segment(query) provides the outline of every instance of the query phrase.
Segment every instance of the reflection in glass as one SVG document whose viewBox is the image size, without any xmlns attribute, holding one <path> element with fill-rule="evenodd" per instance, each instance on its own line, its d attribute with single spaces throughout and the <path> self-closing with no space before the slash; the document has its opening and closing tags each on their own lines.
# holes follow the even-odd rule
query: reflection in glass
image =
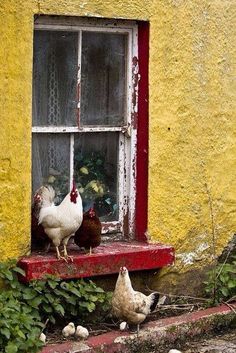
<svg viewBox="0 0 236 353">
<path fill-rule="evenodd" d="M 118 220 L 118 195 L 117 191 L 118 187 L 117 170 L 118 172 L 118 133 L 88 133 L 75 136 L 74 170 L 75 180 L 82 198 L 83 200 L 84 211 L 86 211 L 89 207 L 94 206 L 102 222 L 103 221 L 111 221 Z"/>
<path fill-rule="evenodd" d="M 126 76 L 125 72 L 126 66 L 126 48 L 127 36 L 123 34 L 100 33 L 96 32 L 82 32 L 82 49 L 81 82 L 81 125 L 92 125 L 115 126 L 120 126 L 124 124 L 126 87 Z"/>
</svg>

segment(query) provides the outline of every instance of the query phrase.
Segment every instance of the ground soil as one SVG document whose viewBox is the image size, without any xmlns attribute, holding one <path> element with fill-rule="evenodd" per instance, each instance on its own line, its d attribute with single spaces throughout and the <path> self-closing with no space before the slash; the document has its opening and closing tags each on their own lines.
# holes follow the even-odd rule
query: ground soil
<svg viewBox="0 0 236 353">
<path fill-rule="evenodd" d="M 167 317 L 171 317 L 181 315 L 186 313 L 203 309 L 203 303 L 195 303 L 190 301 L 187 303 L 172 303 L 162 306 L 158 308 L 146 318 L 145 322 L 156 321 Z M 106 318 L 99 322 L 89 322 L 89 317 L 87 321 L 74 320 L 75 326 L 82 325 L 88 329 L 90 337 L 91 336 L 99 335 L 111 331 L 115 330 L 119 330 L 120 321 L 117 320 L 109 315 Z M 68 340 L 78 340 L 73 336 L 66 338 L 63 337 L 62 332 L 63 327 L 69 323 L 67 320 L 62 320 L 55 325 L 49 324 L 44 331 L 47 337 L 47 344 L 56 343 L 60 343 L 65 342 Z M 130 327 L 129 330 L 135 333 L 136 327 Z"/>
</svg>

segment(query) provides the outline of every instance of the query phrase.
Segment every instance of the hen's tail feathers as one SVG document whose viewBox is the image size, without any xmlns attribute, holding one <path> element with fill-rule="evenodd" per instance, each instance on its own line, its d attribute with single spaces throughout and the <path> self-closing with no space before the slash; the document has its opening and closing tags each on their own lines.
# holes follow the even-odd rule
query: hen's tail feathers
<svg viewBox="0 0 236 353">
<path fill-rule="evenodd" d="M 50 206 L 54 203 L 55 195 L 55 190 L 49 185 L 47 186 L 43 186 L 42 189 L 41 193 L 42 201 L 42 207 L 46 207 Z"/>
<path fill-rule="evenodd" d="M 155 292 L 150 295 L 151 299 L 150 312 L 154 311 L 158 302 L 160 297 L 159 293 Z"/>
</svg>

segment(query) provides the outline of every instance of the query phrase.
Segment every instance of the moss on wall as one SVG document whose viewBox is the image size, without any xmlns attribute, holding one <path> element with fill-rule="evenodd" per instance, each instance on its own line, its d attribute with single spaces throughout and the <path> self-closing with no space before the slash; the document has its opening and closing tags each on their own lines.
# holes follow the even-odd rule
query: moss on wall
<svg viewBox="0 0 236 353">
<path fill-rule="evenodd" d="M 33 17 L 35 13 L 63 15 L 134 19 L 150 21 L 150 87 L 149 184 L 149 199 L 148 230 L 152 241 L 160 241 L 174 245 L 177 255 L 177 272 L 200 267 L 211 261 L 212 246 L 211 219 L 209 204 L 209 194 L 212 200 L 217 241 L 217 254 L 221 252 L 235 230 L 236 196 L 236 180 L 235 176 L 236 164 L 236 126 L 233 114 L 236 89 L 233 89 L 233 58 L 235 54 L 233 18 L 235 11 L 235 2 L 215 0 L 209 1 L 158 0 L 148 1 L 94 0 L 90 1 L 64 0 L 59 1 L 47 0 L 5 0 L 0 2 L 0 27 L 1 39 L 0 56 L 1 62 L 0 71 L 1 127 L 0 144 L 0 260 L 23 255 L 28 252 L 30 236 L 31 140 L 32 55 L 33 29 Z"/>
</svg>

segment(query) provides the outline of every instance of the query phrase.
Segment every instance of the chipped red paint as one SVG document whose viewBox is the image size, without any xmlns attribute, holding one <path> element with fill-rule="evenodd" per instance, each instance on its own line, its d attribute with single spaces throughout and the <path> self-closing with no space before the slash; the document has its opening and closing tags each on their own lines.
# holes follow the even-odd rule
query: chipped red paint
<svg viewBox="0 0 236 353">
<path fill-rule="evenodd" d="M 138 118 L 137 141 L 137 163 L 136 167 L 137 172 L 136 193 L 136 213 L 135 217 L 136 231 L 136 240 L 143 241 L 147 241 L 145 234 L 147 230 L 148 188 L 148 126 L 149 122 L 148 109 L 148 75 L 149 53 L 149 23 L 147 22 L 140 21 L 138 25 L 138 46 L 139 68 L 139 72 L 140 78 L 138 88 Z"/>
<path fill-rule="evenodd" d="M 132 91 L 133 89 L 132 96 L 132 105 L 131 122 L 134 129 L 138 128 L 137 127 L 137 122 L 138 116 L 137 112 L 138 92 L 139 72 L 138 58 L 137 57 L 133 57 L 132 62 Z"/>
<path fill-rule="evenodd" d="M 18 263 L 21 268 L 25 270 L 26 276 L 21 280 L 25 281 L 29 281 L 33 279 L 39 279 L 48 274 L 53 274 L 65 279 L 88 277 L 117 273 L 121 266 L 126 266 L 130 271 L 139 270 L 144 270 L 163 267 L 172 264 L 174 260 L 174 249 L 169 246 L 158 244 L 149 245 L 145 243 L 131 242 L 115 242 L 111 243 L 106 243 L 95 249 L 93 254 L 89 256 L 77 250 L 79 247 L 71 246 L 69 253 L 73 258 L 73 262 L 67 263 L 62 260 L 57 260 L 55 254 L 39 255 L 32 255 L 22 258 Z"/>
</svg>

